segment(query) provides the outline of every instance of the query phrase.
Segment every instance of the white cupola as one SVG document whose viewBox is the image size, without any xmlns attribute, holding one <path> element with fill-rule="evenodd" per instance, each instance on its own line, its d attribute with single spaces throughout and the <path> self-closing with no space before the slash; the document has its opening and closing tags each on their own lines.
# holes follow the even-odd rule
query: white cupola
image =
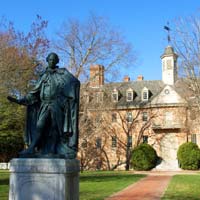
<svg viewBox="0 0 200 200">
<path fill-rule="evenodd" d="M 170 85 L 174 85 L 178 77 L 177 76 L 177 60 L 178 56 L 174 51 L 173 47 L 169 46 L 168 45 L 165 49 L 164 53 L 161 57 L 162 61 L 162 80 L 165 84 Z"/>
</svg>

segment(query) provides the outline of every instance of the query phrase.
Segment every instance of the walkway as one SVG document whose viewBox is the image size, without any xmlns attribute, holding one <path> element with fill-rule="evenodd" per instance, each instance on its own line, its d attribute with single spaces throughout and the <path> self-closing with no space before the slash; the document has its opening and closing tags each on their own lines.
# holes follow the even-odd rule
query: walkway
<svg viewBox="0 0 200 200">
<path fill-rule="evenodd" d="M 133 172 L 136 174 L 147 174 L 148 176 L 133 184 L 129 186 L 123 190 L 105 199 L 106 200 L 160 200 L 166 189 L 173 175 L 178 174 L 195 174 L 198 172 L 196 171 L 190 171 L 182 170 L 180 171 L 143 171 Z"/>
<path fill-rule="evenodd" d="M 160 198 L 163 194 L 172 176 L 173 175 L 149 175 L 138 182 L 134 184 L 133 184 L 121 191 L 117 193 L 106 199 L 107 200 L 160 200 Z"/>
</svg>

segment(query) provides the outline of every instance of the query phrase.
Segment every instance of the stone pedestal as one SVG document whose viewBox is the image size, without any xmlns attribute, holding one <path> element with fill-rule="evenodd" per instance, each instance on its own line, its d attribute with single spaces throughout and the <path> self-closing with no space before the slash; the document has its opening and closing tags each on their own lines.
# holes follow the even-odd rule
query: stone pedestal
<svg viewBox="0 0 200 200">
<path fill-rule="evenodd" d="M 43 159 L 39 158 L 35 159 L 23 158 L 15 159 L 11 160 L 10 165 L 10 183 L 9 200 L 79 200 L 79 161 L 75 159 Z"/>
</svg>

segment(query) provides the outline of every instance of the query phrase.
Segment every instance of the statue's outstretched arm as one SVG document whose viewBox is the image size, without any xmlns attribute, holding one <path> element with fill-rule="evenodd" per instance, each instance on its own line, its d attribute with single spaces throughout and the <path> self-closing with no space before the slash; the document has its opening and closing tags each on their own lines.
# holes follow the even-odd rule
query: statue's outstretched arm
<svg viewBox="0 0 200 200">
<path fill-rule="evenodd" d="M 28 105 L 26 103 L 26 99 L 24 98 L 18 99 L 11 96 L 7 96 L 7 99 L 11 102 L 12 102 L 22 105 Z"/>
</svg>

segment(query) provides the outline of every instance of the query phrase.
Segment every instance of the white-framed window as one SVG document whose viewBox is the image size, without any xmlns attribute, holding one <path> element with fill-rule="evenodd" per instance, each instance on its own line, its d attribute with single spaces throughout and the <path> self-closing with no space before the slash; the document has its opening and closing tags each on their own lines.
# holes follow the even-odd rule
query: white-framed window
<svg viewBox="0 0 200 200">
<path fill-rule="evenodd" d="M 168 111 L 166 113 L 165 111 L 165 116 L 163 117 L 165 117 L 164 121 L 166 126 L 170 126 L 168 127 L 172 126 L 172 125 L 174 121 L 174 116 L 172 112 Z"/>
<path fill-rule="evenodd" d="M 117 113 L 112 113 L 112 122 L 117 122 Z"/>
<path fill-rule="evenodd" d="M 143 88 L 141 96 L 142 97 L 142 101 L 148 101 L 149 99 L 149 91 L 146 87 L 144 88 Z"/>
<path fill-rule="evenodd" d="M 130 87 L 126 92 L 126 99 L 128 102 L 133 101 L 133 91 Z"/>
<path fill-rule="evenodd" d="M 167 64 L 167 69 L 172 69 L 172 60 L 170 59 L 168 59 L 166 60 Z"/>
<path fill-rule="evenodd" d="M 102 103 L 103 101 L 103 94 L 104 96 L 103 92 L 97 92 L 96 95 L 96 102 L 98 103 Z"/>
<path fill-rule="evenodd" d="M 83 149 L 84 148 L 87 148 L 87 141 L 88 140 L 84 139 L 81 145 Z"/>
<path fill-rule="evenodd" d="M 114 102 L 118 102 L 119 97 L 119 93 L 117 89 L 114 89 L 112 92 L 112 101 Z"/>
<path fill-rule="evenodd" d="M 96 148 L 101 148 L 102 144 L 102 142 L 101 138 L 97 138 L 96 141 Z"/>
<path fill-rule="evenodd" d="M 128 147 L 132 147 L 132 136 L 129 135 L 128 138 Z"/>
<path fill-rule="evenodd" d="M 131 123 L 133 119 L 132 112 L 127 112 L 127 122 Z"/>
<path fill-rule="evenodd" d="M 112 136 L 112 146 L 113 148 L 117 147 L 117 137 L 116 136 Z"/>
<path fill-rule="evenodd" d="M 144 135 L 143 138 L 143 143 L 148 143 L 148 136 Z"/>
<path fill-rule="evenodd" d="M 191 134 L 191 142 L 195 144 L 197 144 L 197 141 L 196 134 Z"/>
<path fill-rule="evenodd" d="M 142 115 L 142 119 L 143 121 L 147 121 L 148 119 L 148 113 L 147 112 L 143 112 Z"/>
<path fill-rule="evenodd" d="M 91 102 L 90 101 L 90 96 L 88 92 L 85 92 L 84 95 L 83 99 L 84 97 L 84 102 L 87 103 Z"/>
<path fill-rule="evenodd" d="M 165 113 L 165 121 L 173 121 L 173 113 L 168 111 L 166 112 Z"/>
</svg>

